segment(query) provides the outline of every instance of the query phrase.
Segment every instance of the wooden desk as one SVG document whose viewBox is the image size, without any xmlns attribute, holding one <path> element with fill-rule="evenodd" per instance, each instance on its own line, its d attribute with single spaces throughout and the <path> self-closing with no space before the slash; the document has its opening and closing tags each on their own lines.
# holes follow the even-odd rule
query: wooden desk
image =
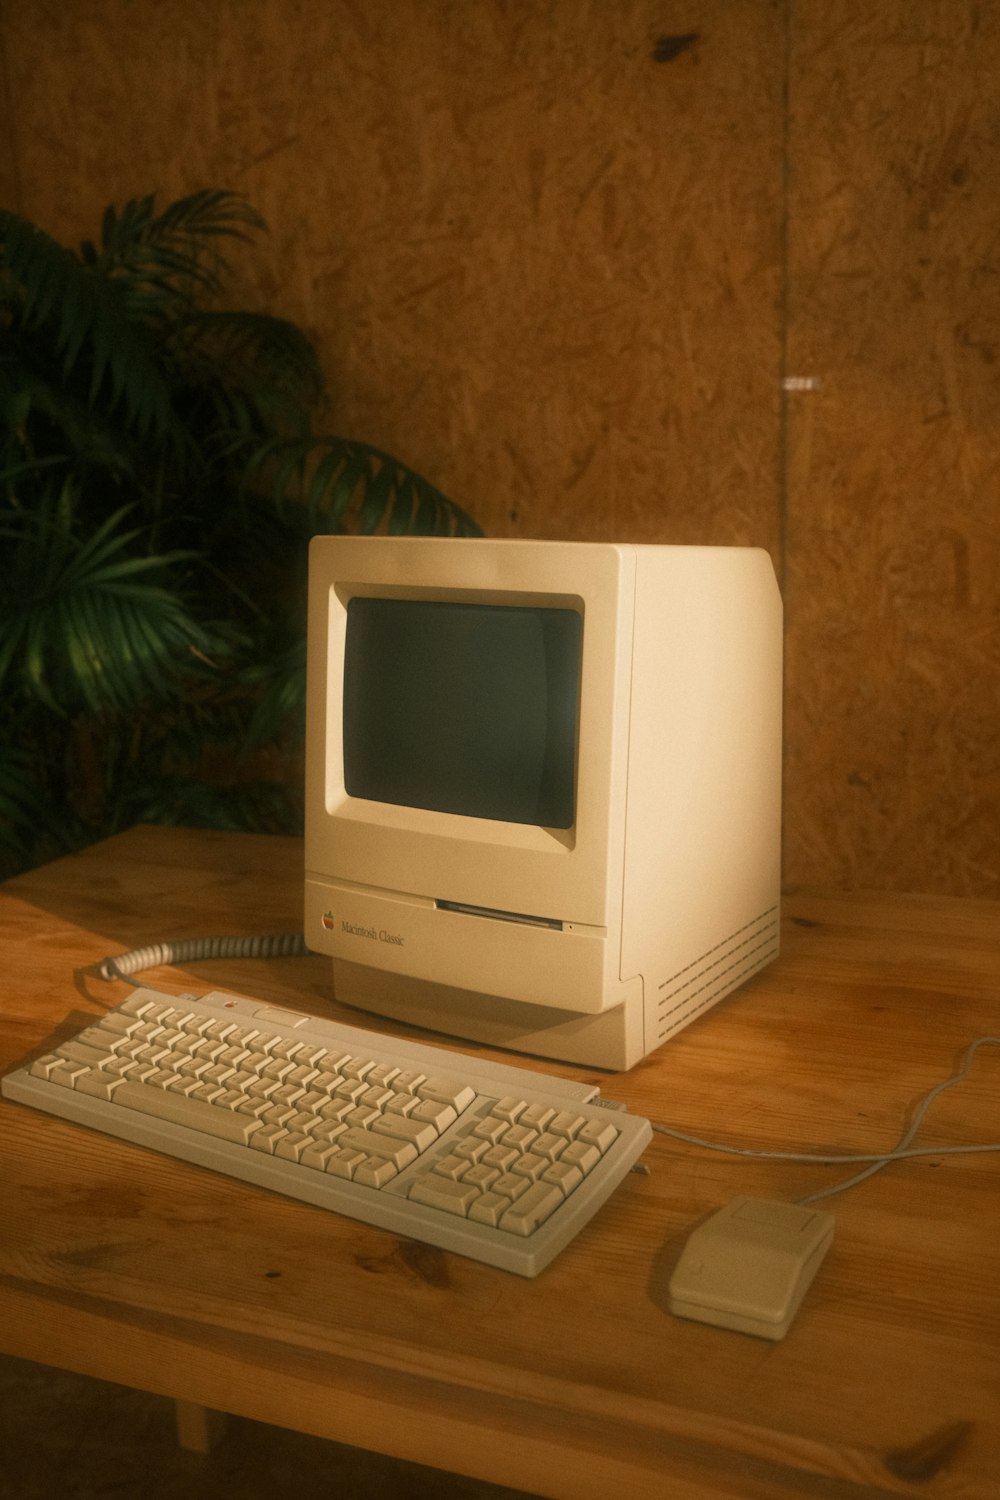
<svg viewBox="0 0 1000 1500">
<path fill-rule="evenodd" d="M 756 1500 L 883 1495 L 1000 1496 L 1000 1159 L 994 1155 L 925 1158 L 896 1165 L 827 1205 L 838 1220 L 834 1245 L 787 1339 L 779 1345 L 672 1318 L 665 1309 L 669 1273 L 694 1222 L 742 1191 L 794 1199 L 850 1170 L 758 1163 L 703 1153 L 657 1137 L 646 1155 L 649 1175 L 632 1175 L 584 1233 L 537 1281 L 526 1281 L 0 1101 L 0 1348 L 20 1356 L 551 1496 Z M 750 1146 L 866 1150 L 894 1143 L 913 1100 L 950 1072 L 972 1037 L 1000 1029 L 1000 909 L 991 903 L 914 897 L 802 893 L 787 899 L 785 949 L 779 962 L 626 1076 L 602 1078 L 604 1092 L 655 1119 Z M 0 1063 L 4 1068 L 124 996 L 126 986 L 101 982 L 94 965 L 109 952 L 160 937 L 292 928 L 298 924 L 301 848 L 294 840 L 140 829 L 8 883 L 0 896 L 3 974 Z M 321 1013 L 332 1013 L 324 959 L 194 965 L 144 976 L 165 990 L 232 988 Z M 1000 1049 L 981 1049 L 969 1081 L 940 1098 L 922 1134 L 937 1145 L 999 1138 Z"/>
</svg>

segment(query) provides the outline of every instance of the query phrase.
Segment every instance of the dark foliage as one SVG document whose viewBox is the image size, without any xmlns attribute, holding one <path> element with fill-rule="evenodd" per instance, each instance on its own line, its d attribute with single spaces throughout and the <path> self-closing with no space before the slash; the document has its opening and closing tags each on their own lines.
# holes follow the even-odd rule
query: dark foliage
<svg viewBox="0 0 1000 1500">
<path fill-rule="evenodd" d="M 313 416 L 324 391 L 316 350 L 290 321 L 225 307 L 229 253 L 265 228 L 255 210 L 233 193 L 206 190 L 157 211 L 151 196 L 105 212 L 99 240 L 73 252 L 14 213 L 0 212 L 0 869 L 4 875 L 142 820 L 294 832 L 300 825 L 306 547 L 311 534 L 351 531 L 474 534 L 479 529 L 465 513 L 395 458 L 363 443 L 313 433 Z"/>
</svg>

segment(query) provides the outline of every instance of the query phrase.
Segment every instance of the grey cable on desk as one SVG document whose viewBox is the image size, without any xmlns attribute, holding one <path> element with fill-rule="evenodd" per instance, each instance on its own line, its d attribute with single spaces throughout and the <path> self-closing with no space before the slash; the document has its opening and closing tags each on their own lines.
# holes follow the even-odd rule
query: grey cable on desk
<svg viewBox="0 0 1000 1500">
<path fill-rule="evenodd" d="M 116 978 L 124 979 L 137 972 L 162 965 L 179 964 L 203 959 L 230 958 L 260 958 L 305 956 L 310 953 L 300 933 L 268 935 L 196 938 L 152 944 L 106 958 L 100 966 L 101 977 L 110 980 Z"/>
<path fill-rule="evenodd" d="M 977 1050 L 983 1045 L 1000 1045 L 1000 1035 L 982 1035 L 966 1048 L 958 1071 L 933 1087 L 919 1101 L 912 1123 L 892 1150 L 884 1152 L 831 1154 L 782 1151 L 743 1147 L 707 1140 L 656 1122 L 651 1122 L 654 1131 L 688 1144 L 712 1151 L 764 1160 L 831 1165 L 853 1163 L 869 1163 L 866 1169 L 843 1182 L 817 1191 L 797 1200 L 801 1206 L 843 1191 L 895 1161 L 924 1156 L 946 1156 L 1000 1151 L 1000 1142 L 980 1143 L 971 1145 L 914 1147 L 910 1145 L 931 1104 L 941 1092 L 966 1078 Z"/>
<path fill-rule="evenodd" d="M 798 1200 L 803 1205 L 831 1196 L 857 1184 L 880 1170 L 891 1162 L 918 1153 L 910 1146 L 930 1106 L 941 1092 L 959 1083 L 967 1077 L 977 1050 L 984 1045 L 1000 1045 L 1000 1036 L 984 1035 L 976 1039 L 967 1047 L 957 1072 L 940 1082 L 926 1093 L 919 1103 L 912 1122 L 893 1150 L 861 1172 L 834 1186 L 819 1190 Z M 962 1153 L 962 1147 L 937 1148 L 941 1155 Z M 998 1149 L 996 1144 L 984 1144 L 979 1148 L 986 1151 Z"/>
</svg>

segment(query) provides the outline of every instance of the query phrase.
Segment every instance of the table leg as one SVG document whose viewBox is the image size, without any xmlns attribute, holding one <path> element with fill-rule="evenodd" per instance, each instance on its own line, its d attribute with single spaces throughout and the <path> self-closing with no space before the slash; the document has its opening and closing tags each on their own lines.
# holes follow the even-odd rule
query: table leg
<svg viewBox="0 0 1000 1500">
<path fill-rule="evenodd" d="M 223 1436 L 226 1422 L 225 1414 L 205 1407 L 199 1404 L 176 1399 L 175 1403 L 177 1434 L 179 1446 L 187 1451 L 207 1455 Z"/>
</svg>

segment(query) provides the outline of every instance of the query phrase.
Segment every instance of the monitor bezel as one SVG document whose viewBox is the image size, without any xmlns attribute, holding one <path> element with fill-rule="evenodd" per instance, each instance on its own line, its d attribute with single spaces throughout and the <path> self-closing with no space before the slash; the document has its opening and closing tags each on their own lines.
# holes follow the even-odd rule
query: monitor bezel
<svg viewBox="0 0 1000 1500">
<path fill-rule="evenodd" d="M 307 747 L 307 866 L 330 877 L 425 900 L 448 900 L 590 925 L 605 924 L 614 910 L 613 891 L 621 882 L 635 568 L 631 549 L 614 545 L 423 538 L 317 538 L 311 543 Z M 348 602 L 357 596 L 573 609 L 583 618 L 575 823 L 568 829 L 552 829 L 352 798 L 344 788 L 342 731 L 343 671 Z"/>
</svg>

